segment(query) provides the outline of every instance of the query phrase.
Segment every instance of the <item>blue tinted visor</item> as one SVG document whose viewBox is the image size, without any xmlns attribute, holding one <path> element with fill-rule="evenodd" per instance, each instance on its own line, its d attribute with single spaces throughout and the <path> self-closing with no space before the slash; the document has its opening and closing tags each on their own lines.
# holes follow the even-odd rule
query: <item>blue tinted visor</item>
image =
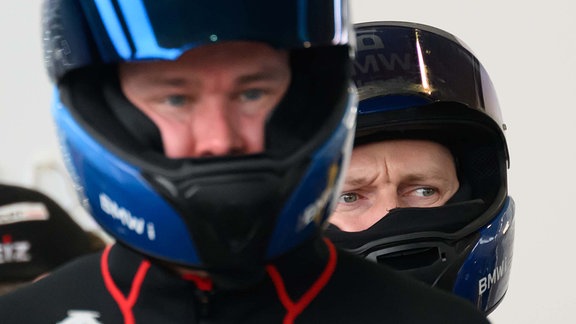
<svg viewBox="0 0 576 324">
<path fill-rule="evenodd" d="M 95 0 L 81 2 L 102 57 L 105 61 L 153 59 L 174 59 L 186 50 L 200 45 L 221 41 L 239 40 L 264 42 L 279 48 L 298 48 L 314 46 L 344 44 L 348 43 L 348 31 L 345 24 L 347 12 L 342 0 L 323 1 L 319 0 L 292 0 L 274 1 L 262 0 L 240 1 L 169 1 L 147 0 Z"/>
<path fill-rule="evenodd" d="M 485 91 L 492 91 L 491 86 L 482 85 L 482 67 L 471 52 L 454 36 L 428 26 L 412 24 L 406 26 L 399 22 L 355 24 L 358 47 L 354 64 L 353 76 L 357 86 L 361 103 L 370 98 L 392 96 L 385 105 L 406 107 L 406 100 L 399 102 L 399 100 L 408 96 L 427 98 L 429 102 L 442 101 L 458 102 L 476 110 L 486 110 Z M 415 102 L 415 106 L 422 103 Z"/>
</svg>

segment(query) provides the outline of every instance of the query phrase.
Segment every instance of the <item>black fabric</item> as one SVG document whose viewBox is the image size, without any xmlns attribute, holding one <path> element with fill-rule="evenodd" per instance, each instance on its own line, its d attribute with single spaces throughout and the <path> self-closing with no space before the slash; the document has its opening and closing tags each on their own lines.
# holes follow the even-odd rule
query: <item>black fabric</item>
<svg viewBox="0 0 576 324">
<path fill-rule="evenodd" d="M 118 78 L 118 74 L 115 67 L 106 67 L 111 70 L 106 77 L 102 79 L 102 88 L 103 96 L 108 106 L 118 120 L 135 139 L 143 146 L 151 149 L 159 153 L 164 153 L 161 134 L 158 128 L 151 119 L 147 117 L 144 113 L 130 102 L 122 92 L 120 82 Z"/>
<path fill-rule="evenodd" d="M 116 66 L 110 65 L 103 65 L 96 68 L 87 68 L 69 73 L 65 79 L 60 83 L 61 100 L 68 107 L 75 118 L 90 134 L 101 141 L 109 141 L 129 152 L 142 154 L 151 151 L 163 154 L 163 148 L 160 132 L 153 122 L 127 99 L 121 91 Z M 99 129 L 105 130 L 100 134 Z"/>
<path fill-rule="evenodd" d="M 0 285 L 23 281 L 31 280 L 79 256 L 96 250 L 92 245 L 90 237 L 71 217 L 64 209 L 48 196 L 38 191 L 20 186 L 0 184 Z"/>
<path fill-rule="evenodd" d="M 296 317 L 295 323 L 411 323 L 459 323 L 472 324 L 489 322 L 469 303 L 453 295 L 426 286 L 384 267 L 338 251 L 336 270 L 324 288 L 302 313 Z M 198 290 L 192 282 L 183 280 L 165 269 L 153 265 L 147 274 L 133 308 L 135 323 L 282 323 L 286 313 L 269 278 L 250 288 L 243 290 L 214 290 L 208 293 Z M 80 259 L 34 284 L 7 295 L 0 297 L 0 316 L 3 324 L 18 323 L 56 323 L 72 317 L 75 311 L 80 311 L 101 323 L 124 323 L 120 310 L 106 289 L 100 271 L 100 254 Z M 324 268 L 327 260 L 327 246 L 317 239 L 279 260 L 276 265 L 287 286 L 288 294 L 292 300 L 300 300 L 302 292 L 308 290 Z M 109 258 L 112 276 L 124 295 L 130 291 L 135 272 L 142 260 L 139 255 L 117 245 L 112 248 Z"/>
<path fill-rule="evenodd" d="M 349 80 L 348 49 L 344 47 L 337 48 L 329 47 L 321 47 L 302 50 L 294 50 L 290 52 L 291 78 L 290 86 L 278 107 L 274 109 L 266 126 L 266 152 L 272 156 L 284 156 L 288 153 L 305 148 L 312 149 L 325 142 L 328 137 L 333 135 L 334 130 L 338 124 L 342 122 L 342 115 L 348 107 L 349 91 Z"/>
<path fill-rule="evenodd" d="M 345 232 L 340 230 L 337 226 L 330 224 L 326 230 L 325 234 L 338 246 L 345 249 L 353 249 L 377 240 L 398 235 L 422 232 L 434 232 L 453 233 L 467 225 L 477 218 L 486 209 L 483 200 L 477 199 L 437 207 L 427 208 L 396 208 L 391 210 L 388 214 L 366 230 L 355 232 Z"/>
</svg>

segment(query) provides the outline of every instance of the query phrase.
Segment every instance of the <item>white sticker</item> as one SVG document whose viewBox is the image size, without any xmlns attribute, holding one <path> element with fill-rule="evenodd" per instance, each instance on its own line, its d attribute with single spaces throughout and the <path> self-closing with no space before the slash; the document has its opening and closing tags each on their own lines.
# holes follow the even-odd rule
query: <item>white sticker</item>
<svg viewBox="0 0 576 324">
<path fill-rule="evenodd" d="M 43 203 L 37 202 L 19 202 L 1 206 L 0 207 L 0 225 L 4 225 L 22 222 L 33 221 L 43 221 L 49 219 L 49 213 L 46 207 Z"/>
<path fill-rule="evenodd" d="M 56 324 L 101 324 L 101 322 L 97 320 L 100 316 L 99 312 L 94 311 L 82 310 L 70 310 L 66 313 L 69 316 Z"/>
</svg>

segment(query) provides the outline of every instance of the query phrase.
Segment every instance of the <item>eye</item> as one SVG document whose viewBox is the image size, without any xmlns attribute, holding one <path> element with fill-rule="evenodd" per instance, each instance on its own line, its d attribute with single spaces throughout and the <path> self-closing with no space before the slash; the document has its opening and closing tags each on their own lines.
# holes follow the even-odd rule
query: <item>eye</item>
<svg viewBox="0 0 576 324">
<path fill-rule="evenodd" d="M 432 196 L 437 193 L 437 190 L 433 188 L 429 187 L 422 187 L 424 188 L 419 188 L 414 191 L 416 194 L 416 195 L 424 197 L 428 197 Z"/>
<path fill-rule="evenodd" d="M 240 99 L 243 101 L 255 101 L 260 99 L 264 96 L 265 92 L 264 90 L 260 89 L 251 89 L 243 91 L 240 95 Z"/>
<path fill-rule="evenodd" d="M 188 100 L 186 96 L 182 95 L 169 95 L 171 96 L 167 96 L 164 100 L 165 103 L 171 106 L 180 107 L 181 107 L 187 104 Z"/>
<path fill-rule="evenodd" d="M 347 192 L 349 193 L 343 193 L 339 198 L 339 203 L 351 203 L 355 202 L 359 199 L 358 194 L 351 192 Z"/>
</svg>

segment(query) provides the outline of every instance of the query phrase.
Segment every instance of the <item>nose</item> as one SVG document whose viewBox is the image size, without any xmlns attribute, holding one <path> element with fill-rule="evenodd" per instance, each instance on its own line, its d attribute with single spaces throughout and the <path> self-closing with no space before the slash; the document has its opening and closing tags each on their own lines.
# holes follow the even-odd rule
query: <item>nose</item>
<svg viewBox="0 0 576 324">
<path fill-rule="evenodd" d="M 379 192 L 375 202 L 372 206 L 369 211 L 362 213 L 358 219 L 358 223 L 354 225 L 356 226 L 352 231 L 364 230 L 372 226 L 388 214 L 391 209 L 398 207 L 398 198 L 395 191 L 384 190 Z"/>
<path fill-rule="evenodd" d="M 208 100 L 199 106 L 197 110 L 190 126 L 193 135 L 195 143 L 192 154 L 196 157 L 205 157 L 216 156 L 237 155 L 245 153 L 245 149 L 237 121 L 227 108 L 225 101 L 221 100 Z"/>
<path fill-rule="evenodd" d="M 378 210 L 378 214 L 382 217 L 388 214 L 390 210 L 391 210 L 398 207 L 399 202 L 398 200 L 398 196 L 395 190 L 388 190 L 384 192 L 379 196 L 379 201 L 377 209 Z"/>
</svg>

